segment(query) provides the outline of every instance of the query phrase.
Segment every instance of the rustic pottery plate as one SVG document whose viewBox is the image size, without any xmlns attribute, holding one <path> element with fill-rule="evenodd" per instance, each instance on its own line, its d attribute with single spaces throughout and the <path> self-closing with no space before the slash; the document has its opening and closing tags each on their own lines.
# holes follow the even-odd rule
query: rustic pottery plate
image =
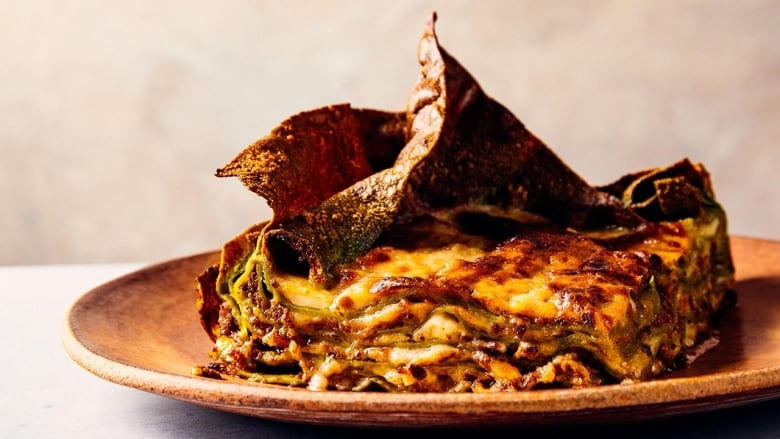
<svg viewBox="0 0 780 439">
<path fill-rule="evenodd" d="M 400 394 L 327 391 L 323 392 L 230 380 L 216 380 L 191 375 L 192 366 L 207 364 L 212 343 L 200 325 L 195 305 L 194 278 L 217 259 L 217 253 L 206 253 L 160 263 L 128 274 L 89 291 L 73 304 L 63 325 L 62 338 L 66 351 L 74 361 L 97 376 L 112 382 L 219 410 L 262 418 L 301 423 L 340 426 L 383 427 L 429 427 L 446 426 L 575 424 L 646 419 L 715 409 L 780 397 L 780 242 L 736 236 L 732 241 L 737 274 L 738 304 L 721 324 L 719 342 L 700 356 L 688 367 L 657 381 L 572 390 L 536 390 L 528 392 L 476 394 Z"/>
</svg>

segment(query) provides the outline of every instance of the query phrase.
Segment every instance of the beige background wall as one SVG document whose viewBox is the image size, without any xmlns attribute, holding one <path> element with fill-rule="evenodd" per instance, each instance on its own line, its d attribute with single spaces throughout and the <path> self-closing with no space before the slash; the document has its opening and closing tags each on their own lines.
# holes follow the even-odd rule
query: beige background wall
<svg viewBox="0 0 780 439">
<path fill-rule="evenodd" d="M 213 171 L 292 113 L 336 102 L 392 110 L 401 109 L 417 74 L 415 48 L 428 12 L 438 9 L 440 42 L 473 73 L 486 91 L 509 108 L 581 175 L 594 184 L 606 183 L 630 171 L 669 164 L 684 157 L 704 163 L 711 172 L 719 198 L 728 210 L 732 233 L 780 239 L 780 1 L 386 1 L 191 1 L 5 0 L 0 17 L 0 201 L 0 264 L 155 261 L 212 249 L 253 222 L 270 217 L 265 203 L 234 180 L 213 178 Z"/>
</svg>

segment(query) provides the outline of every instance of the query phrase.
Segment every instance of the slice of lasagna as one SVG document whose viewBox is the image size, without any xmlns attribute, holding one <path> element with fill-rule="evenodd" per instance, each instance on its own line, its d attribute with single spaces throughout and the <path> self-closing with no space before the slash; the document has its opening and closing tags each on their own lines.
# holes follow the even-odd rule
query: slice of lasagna
<svg viewBox="0 0 780 439">
<path fill-rule="evenodd" d="M 430 16 L 417 53 L 422 70 L 405 112 L 388 112 L 335 105 L 298 114 L 243 151 L 216 174 L 238 177 L 248 188 L 265 198 L 275 213 L 271 220 L 251 227 L 223 246 L 220 260 L 198 277 L 198 307 L 204 327 L 214 341 L 211 365 L 195 367 L 195 373 L 326 390 L 379 390 L 403 392 L 475 392 L 587 386 L 652 379 L 683 365 L 686 353 L 708 336 L 719 315 L 733 299 L 733 271 L 724 211 L 715 200 L 709 176 L 703 166 L 684 160 L 665 168 L 635 172 L 601 188 L 588 185 L 505 108 L 485 94 L 469 73 L 439 45 Z"/>
</svg>

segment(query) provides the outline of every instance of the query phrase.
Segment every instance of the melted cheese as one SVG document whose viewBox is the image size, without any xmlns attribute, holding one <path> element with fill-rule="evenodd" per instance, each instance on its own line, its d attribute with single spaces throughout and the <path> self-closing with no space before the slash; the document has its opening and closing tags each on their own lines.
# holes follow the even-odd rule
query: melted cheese
<svg viewBox="0 0 780 439">
<path fill-rule="evenodd" d="M 382 300 L 376 293 L 382 289 L 383 282 L 389 279 L 407 279 L 444 280 L 458 282 L 470 288 L 472 297 L 496 314 L 507 313 L 535 318 L 552 319 L 557 317 L 580 318 L 572 313 L 581 311 L 581 305 L 572 302 L 571 297 L 559 294 L 550 284 L 556 282 L 576 288 L 595 285 L 608 293 L 599 311 L 612 319 L 623 319 L 637 307 L 630 294 L 632 286 L 585 279 L 584 286 L 581 265 L 586 263 L 585 256 L 569 253 L 565 250 L 551 253 L 524 245 L 515 246 L 507 245 L 491 252 L 484 249 L 486 243 L 472 239 L 470 244 L 459 243 L 438 248 L 420 248 L 408 249 L 384 247 L 373 250 L 382 254 L 378 262 L 368 264 L 360 261 L 343 268 L 353 281 L 328 289 L 313 284 L 306 278 L 282 272 L 269 273 L 276 283 L 274 290 L 282 300 L 297 306 L 343 314 L 352 310 L 368 308 Z M 660 247 L 666 259 L 678 258 L 688 245 L 677 241 L 664 247 L 655 241 L 642 243 L 637 251 L 644 251 L 646 247 Z M 388 308 L 356 318 L 362 326 L 373 320 L 374 325 L 397 318 L 397 309 Z M 500 254 L 505 262 L 486 275 L 481 275 L 481 258 Z M 524 268 L 517 266 L 523 260 L 531 260 Z M 619 269 L 610 265 L 609 269 Z"/>
<path fill-rule="evenodd" d="M 365 268 L 353 267 L 348 268 L 356 273 L 356 281 L 336 289 L 325 289 L 310 283 L 307 278 L 277 271 L 272 274 L 278 285 L 276 289 L 285 301 L 298 306 L 337 311 L 347 306 L 351 308 L 364 308 L 374 303 L 377 299 L 372 292 L 374 285 L 381 280 L 393 277 L 406 277 L 427 278 L 450 271 L 461 262 L 472 261 L 486 252 L 478 247 L 459 244 L 454 244 L 444 248 L 411 250 L 391 248 L 383 249 L 388 259 Z"/>
</svg>

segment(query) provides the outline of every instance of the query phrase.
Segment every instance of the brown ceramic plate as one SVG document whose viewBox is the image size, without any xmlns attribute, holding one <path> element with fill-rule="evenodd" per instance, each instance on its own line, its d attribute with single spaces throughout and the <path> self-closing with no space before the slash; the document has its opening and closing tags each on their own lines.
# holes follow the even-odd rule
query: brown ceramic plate
<svg viewBox="0 0 780 439">
<path fill-rule="evenodd" d="M 741 237 L 731 239 L 738 277 L 738 304 L 721 325 L 721 341 L 702 355 L 689 367 L 652 382 L 572 390 L 537 390 L 528 392 L 477 394 L 404 394 L 337 392 L 317 392 L 280 386 L 203 378 L 190 375 L 192 366 L 207 364 L 211 342 L 201 327 L 195 307 L 194 277 L 218 258 L 216 253 L 200 254 L 151 266 L 126 275 L 89 291 L 72 306 L 66 319 L 62 335 L 64 346 L 73 360 L 97 376 L 116 383 L 219 410 L 275 420 L 339 426 L 408 427 L 498 425 L 533 425 L 636 420 L 709 410 L 780 397 L 780 242 Z"/>
</svg>

